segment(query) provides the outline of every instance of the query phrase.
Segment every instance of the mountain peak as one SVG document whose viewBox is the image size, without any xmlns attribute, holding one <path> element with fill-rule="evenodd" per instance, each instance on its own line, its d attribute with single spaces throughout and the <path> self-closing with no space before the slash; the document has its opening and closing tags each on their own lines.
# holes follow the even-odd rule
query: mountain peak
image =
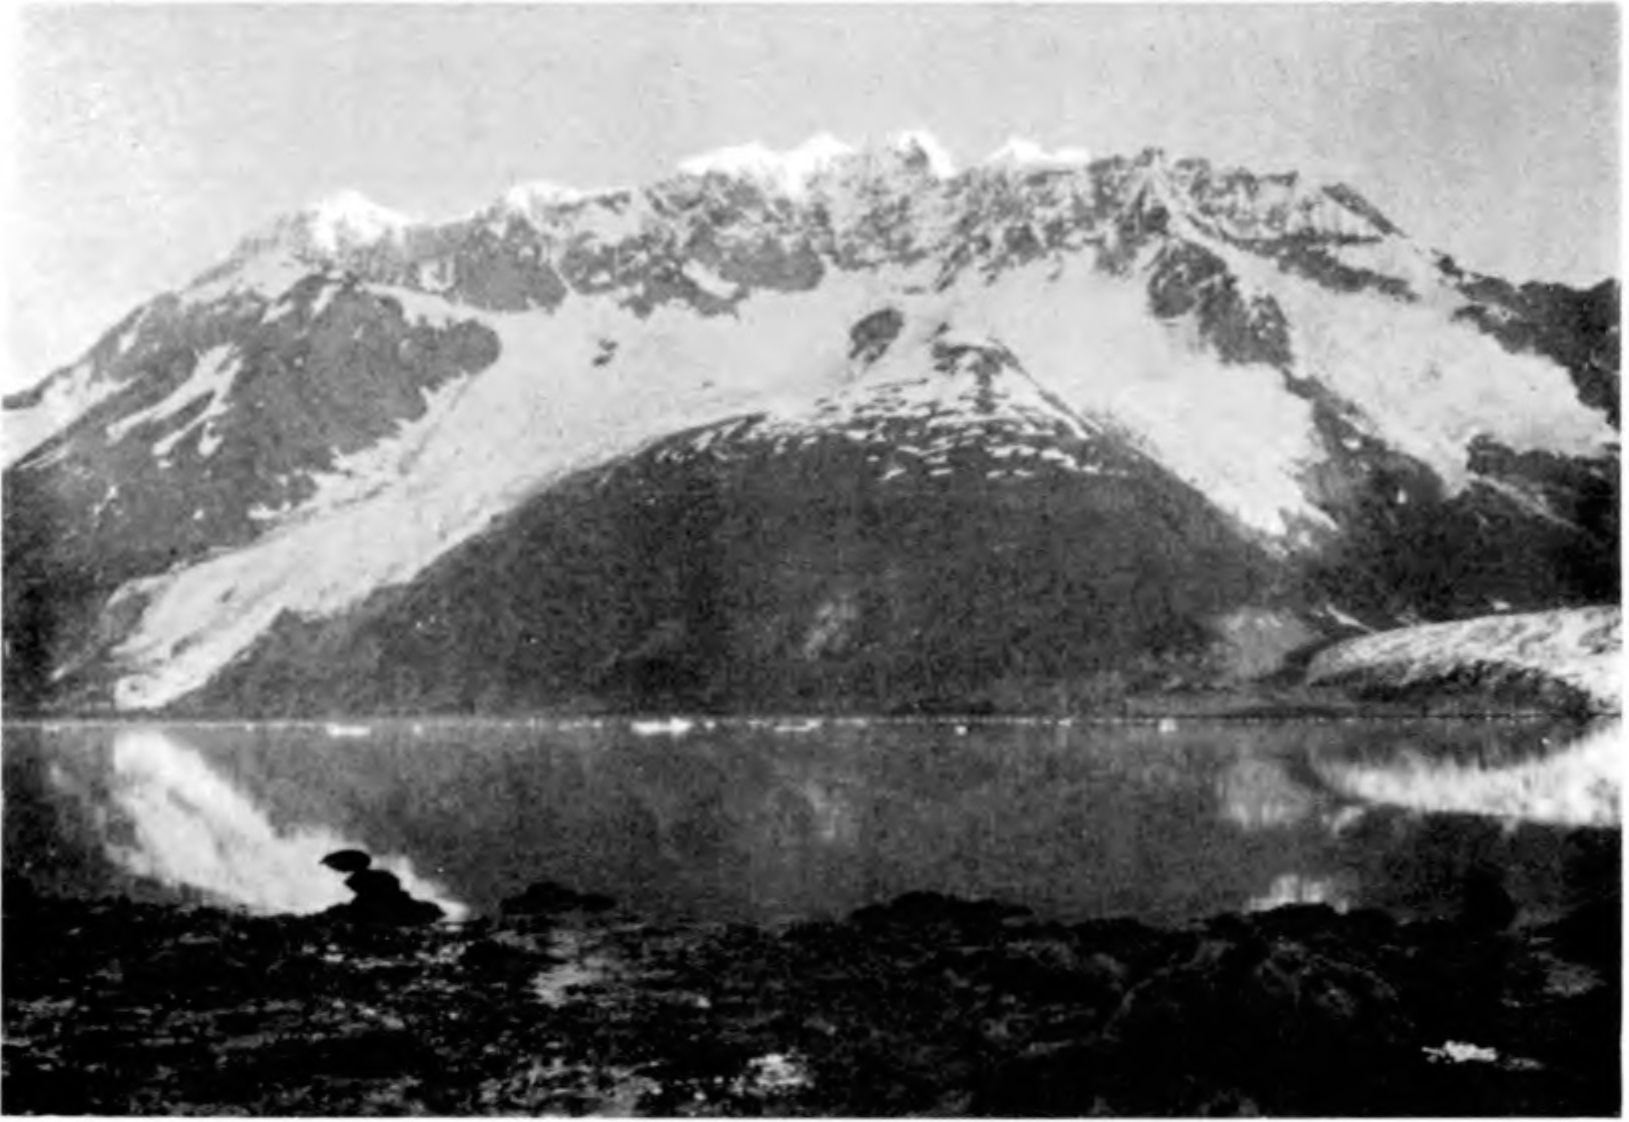
<svg viewBox="0 0 1629 1122">
<path fill-rule="evenodd" d="M 1025 138 L 1013 136 L 986 158 L 985 164 L 994 167 L 1004 167 L 1016 170 L 1071 169 L 1085 166 L 1091 161 L 1090 153 L 1082 147 L 1065 147 L 1049 150 L 1034 142 Z"/>
<path fill-rule="evenodd" d="M 341 189 L 291 213 L 286 213 L 242 239 L 228 262 L 240 262 L 269 250 L 286 252 L 298 259 L 330 260 L 345 254 L 400 240 L 405 231 L 416 224 L 415 219 L 383 206 L 355 189 Z M 211 270 L 204 277 L 213 277 L 217 270 Z"/>
<path fill-rule="evenodd" d="M 697 176 L 716 174 L 728 177 L 747 177 L 791 195 L 801 195 L 812 179 L 839 161 L 856 153 L 854 148 L 823 131 L 789 150 L 776 151 L 757 141 L 717 149 L 688 158 L 679 164 L 681 174 Z"/>
<path fill-rule="evenodd" d="M 547 180 L 540 179 L 516 184 L 510 187 L 493 203 L 477 214 L 502 218 L 516 216 L 535 224 L 545 220 L 548 213 L 559 208 L 568 207 L 612 194 L 616 189 L 608 188 L 586 190 Z"/>
<path fill-rule="evenodd" d="M 914 129 L 891 134 L 883 144 L 856 147 L 824 131 L 788 150 L 775 150 L 757 141 L 712 150 L 680 161 L 679 173 L 699 177 L 711 175 L 748 180 L 792 198 L 802 197 L 817 180 L 857 160 L 881 155 L 902 162 L 906 167 L 939 181 L 955 175 L 955 163 L 946 148 L 926 130 Z"/>
<path fill-rule="evenodd" d="M 1163 678 L 1173 657 L 1206 682 L 1213 652 L 1297 643 L 1321 635 L 1320 600 L 1364 623 L 1617 596 L 1618 331 L 1613 296 L 1462 273 L 1400 235 L 1349 188 L 1147 151 L 1092 160 L 1017 137 L 959 174 L 934 138 L 918 130 L 850 146 L 824 133 L 782 152 L 756 143 L 703 155 L 656 184 L 586 192 L 548 182 L 500 183 L 483 211 L 422 226 L 352 190 L 271 223 L 203 278 L 116 323 L 81 360 L 6 403 L 8 587 L 7 687 L 63 707 L 265 705 L 307 712 L 468 709 L 676 689 L 776 706 L 876 684 L 878 707 L 896 707 L 895 667 L 923 666 L 943 698 L 1091 683 L 1109 666 L 1142 665 Z M 952 688 L 938 668 L 967 631 L 1019 661 L 969 660 Z M 994 571 L 1004 583 L 970 624 L 941 597 Z M 852 661 L 796 636 L 834 633 L 836 619 L 853 635 Z M 752 694 L 760 664 L 786 692 Z M 480 629 L 515 618 L 489 645 Z"/>
<path fill-rule="evenodd" d="M 922 129 L 910 129 L 895 134 L 889 138 L 888 145 L 889 149 L 906 159 L 908 163 L 921 166 L 937 179 L 947 179 L 955 174 L 954 162 L 948 151 L 933 135 Z"/>
<path fill-rule="evenodd" d="M 297 217 L 307 232 L 315 248 L 331 252 L 344 248 L 359 248 L 389 239 L 413 224 L 414 219 L 374 202 L 356 189 L 344 189 L 325 197 L 301 211 Z"/>
<path fill-rule="evenodd" d="M 501 197 L 501 203 L 513 209 L 528 209 L 532 207 L 567 204 L 580 201 L 596 193 L 548 180 L 534 180 L 514 185 L 507 189 Z"/>
</svg>

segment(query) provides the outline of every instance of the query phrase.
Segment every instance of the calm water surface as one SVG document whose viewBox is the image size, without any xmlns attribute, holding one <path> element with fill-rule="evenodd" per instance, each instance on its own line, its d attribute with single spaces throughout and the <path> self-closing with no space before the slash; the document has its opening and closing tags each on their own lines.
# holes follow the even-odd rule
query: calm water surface
<svg viewBox="0 0 1629 1122">
<path fill-rule="evenodd" d="M 1122 914 L 1163 921 L 1298 900 L 1387 908 L 1405 914 L 1451 914 L 1466 870 L 1479 864 L 1505 869 L 1506 887 L 1532 916 L 1556 912 L 1584 879 L 1616 874 L 1617 773 L 1576 767 L 1581 730 L 1556 723 L 1405 721 L 1302 723 L 1183 722 L 1175 726 L 1023 723 L 610 720 L 602 722 L 392 722 L 368 724 L 6 725 L 4 741 L 5 869 L 51 891 L 223 902 L 265 912 L 314 912 L 350 897 L 318 860 L 333 849 L 358 846 L 455 914 L 478 914 L 541 878 L 611 895 L 643 913 L 669 919 L 762 920 L 835 915 L 915 889 L 1003 899 L 1067 919 Z"/>
</svg>

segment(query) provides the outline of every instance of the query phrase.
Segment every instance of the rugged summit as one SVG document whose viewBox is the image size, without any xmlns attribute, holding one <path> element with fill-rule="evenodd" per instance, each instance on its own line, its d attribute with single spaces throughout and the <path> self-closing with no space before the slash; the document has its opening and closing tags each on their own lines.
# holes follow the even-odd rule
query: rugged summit
<svg viewBox="0 0 1629 1122">
<path fill-rule="evenodd" d="M 492 711 L 564 706 L 873 707 L 1086 704 L 1132 690 L 1221 685 L 1269 674 L 1322 639 L 1388 626 L 1617 599 L 1618 297 L 1615 281 L 1585 291 L 1478 275 L 1410 239 L 1351 188 L 1144 154 L 1100 159 L 1016 141 L 961 172 L 932 138 L 916 132 L 859 149 L 822 135 L 785 154 L 752 144 L 695 158 L 648 188 L 582 191 L 545 183 L 517 186 L 469 217 L 426 224 L 347 192 L 269 224 L 187 288 L 138 307 L 73 364 L 5 402 L 5 679 L 12 706 L 247 712 Z"/>
</svg>

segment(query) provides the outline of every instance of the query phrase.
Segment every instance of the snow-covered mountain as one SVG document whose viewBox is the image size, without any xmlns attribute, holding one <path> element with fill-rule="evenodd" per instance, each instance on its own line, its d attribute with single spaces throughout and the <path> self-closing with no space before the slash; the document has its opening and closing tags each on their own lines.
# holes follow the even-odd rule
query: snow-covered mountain
<svg viewBox="0 0 1629 1122">
<path fill-rule="evenodd" d="M 421 223 L 348 192 L 271 223 L 187 288 L 138 307 L 76 362 L 5 402 L 5 676 L 11 705 L 268 712 L 532 708 L 563 705 L 1034 705 L 1037 698 L 1226 683 L 1274 672 L 1309 643 L 1371 628 L 1617 599 L 1618 295 L 1614 281 L 1587 291 L 1475 275 L 1408 237 L 1352 189 L 1144 154 L 1103 159 L 1015 140 L 964 171 L 925 133 L 856 148 L 824 135 L 786 153 L 751 144 L 697 157 L 652 186 L 584 191 L 543 182 L 515 187 L 472 216 Z"/>
</svg>

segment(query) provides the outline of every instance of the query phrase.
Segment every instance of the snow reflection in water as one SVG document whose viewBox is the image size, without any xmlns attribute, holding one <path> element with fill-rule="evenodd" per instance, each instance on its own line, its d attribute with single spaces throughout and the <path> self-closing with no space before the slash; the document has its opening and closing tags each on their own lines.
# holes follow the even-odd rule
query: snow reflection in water
<svg viewBox="0 0 1629 1122">
<path fill-rule="evenodd" d="M 278 831 L 256 803 L 210 766 L 197 751 L 158 729 L 138 728 L 118 731 L 111 751 L 114 808 L 131 826 L 130 841 L 108 840 L 108 857 L 130 873 L 197 890 L 259 912 L 310 914 L 351 899 L 341 879 L 319 866 L 322 856 L 335 850 L 356 847 L 356 842 L 322 826 L 306 826 Z M 418 876 L 406 859 L 381 856 L 375 864 L 396 874 L 411 895 L 439 903 L 452 919 L 467 911 L 437 886 Z"/>
<path fill-rule="evenodd" d="M 629 721 L 374 722 L 365 736 L 335 739 L 325 724 L 9 727 L 5 751 L 7 868 L 55 891 L 124 892 L 165 883 L 265 912 L 313 913 L 349 897 L 340 879 L 317 865 L 327 851 L 367 849 L 413 893 L 457 914 L 488 911 L 543 879 L 611 896 L 650 916 L 750 921 L 835 915 L 912 890 L 1000 898 L 1068 917 L 1127 913 L 1159 921 L 1307 901 L 1431 914 L 1453 909 L 1464 870 L 1484 863 L 1511 870 L 1511 891 L 1540 911 L 1557 906 L 1581 857 L 1615 844 L 1615 835 L 1576 839 L 1575 825 L 1616 825 L 1616 730 L 1577 741 L 1577 728 L 1553 723 L 1393 722 L 1124 724 L 825 720 L 687 721 L 659 719 L 659 736 Z"/>
<path fill-rule="evenodd" d="M 1242 828 L 1256 830 L 1293 826 L 1303 820 L 1317 808 L 1318 801 L 1314 794 L 1291 778 L 1282 763 L 1276 760 L 1245 756 L 1237 760 L 1223 772 L 1216 785 L 1222 818 Z"/>
<path fill-rule="evenodd" d="M 1623 723 L 1616 720 L 1593 729 L 1565 747 L 1541 758 L 1497 766 L 1431 760 L 1421 749 L 1409 750 L 1382 765 L 1364 765 L 1341 761 L 1319 761 L 1313 766 L 1333 790 L 1364 802 L 1440 813 L 1460 813 L 1563 826 L 1620 827 L 1623 768 Z"/>
<path fill-rule="evenodd" d="M 1336 877 L 1309 877 L 1291 873 L 1276 877 L 1266 893 L 1248 900 L 1245 905 L 1245 911 L 1265 911 L 1290 905 L 1325 904 L 1342 913 L 1349 909 L 1346 889 Z"/>
</svg>

